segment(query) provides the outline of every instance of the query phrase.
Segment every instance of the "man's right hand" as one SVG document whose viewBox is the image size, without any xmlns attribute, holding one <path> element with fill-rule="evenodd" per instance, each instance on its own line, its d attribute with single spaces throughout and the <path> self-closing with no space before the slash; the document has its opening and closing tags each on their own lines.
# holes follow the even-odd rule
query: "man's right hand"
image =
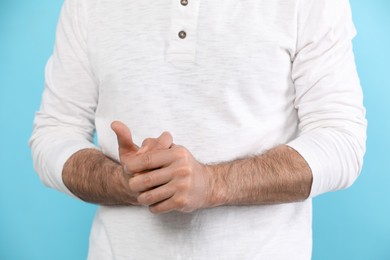
<svg viewBox="0 0 390 260">
<path fill-rule="evenodd" d="M 111 125 L 112 130 L 114 131 L 117 137 L 120 163 L 122 164 L 124 175 L 126 180 L 133 177 L 132 173 L 128 172 L 126 168 L 126 164 L 130 164 L 138 155 L 151 151 L 156 150 L 161 150 L 168 149 L 172 146 L 173 142 L 172 135 L 168 132 L 164 132 L 157 138 L 146 138 L 143 142 L 140 148 L 133 142 L 132 137 L 130 130 L 126 125 L 119 121 L 114 121 Z"/>
</svg>

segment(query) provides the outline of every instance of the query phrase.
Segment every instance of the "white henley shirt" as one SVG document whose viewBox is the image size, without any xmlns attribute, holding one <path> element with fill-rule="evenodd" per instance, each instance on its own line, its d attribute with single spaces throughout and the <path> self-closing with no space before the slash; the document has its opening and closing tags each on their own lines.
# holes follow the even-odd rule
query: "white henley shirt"
<svg viewBox="0 0 390 260">
<path fill-rule="evenodd" d="M 120 120 L 129 125 L 136 143 L 141 143 L 144 138 L 157 136 L 165 129 L 173 134 L 174 142 L 188 148 L 197 159 L 204 163 L 219 162 L 261 153 L 279 144 L 288 144 L 306 159 L 313 173 L 313 181 L 310 198 L 304 202 L 265 206 L 225 206 L 201 210 L 188 214 L 174 212 L 155 216 L 145 206 L 113 207 L 100 206 L 93 224 L 90 239 L 89 259 L 271 259 L 310 259 L 312 242 L 311 232 L 312 218 L 311 198 L 319 194 L 348 187 L 359 175 L 365 150 L 366 124 L 361 88 L 355 66 L 351 40 L 355 34 L 348 0 L 187 0 L 132 1 L 126 0 L 65 0 L 58 25 L 55 50 L 46 67 L 46 84 L 40 109 L 35 118 L 34 129 L 30 142 L 36 170 L 45 184 L 73 196 L 63 183 L 61 175 L 64 163 L 74 153 L 85 148 L 95 148 L 118 161 L 116 136 L 109 127 L 113 120 Z M 95 129 L 98 137 L 98 145 L 92 143 Z"/>
</svg>

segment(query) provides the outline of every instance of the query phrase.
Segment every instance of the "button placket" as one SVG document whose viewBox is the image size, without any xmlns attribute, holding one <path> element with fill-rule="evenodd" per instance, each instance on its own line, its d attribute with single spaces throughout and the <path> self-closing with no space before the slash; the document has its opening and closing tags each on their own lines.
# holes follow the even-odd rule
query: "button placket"
<svg viewBox="0 0 390 260">
<path fill-rule="evenodd" d="M 170 36 L 168 43 L 166 55 L 167 60 L 170 61 L 195 62 L 196 46 L 196 39 L 198 19 L 199 5 L 200 0 L 172 0 L 172 6 Z"/>
<path fill-rule="evenodd" d="M 180 31 L 178 34 L 179 38 L 184 39 L 186 38 L 186 32 L 184 31 Z M 188 0 L 180 0 L 181 5 L 183 6 L 187 6 L 188 4 Z"/>
</svg>

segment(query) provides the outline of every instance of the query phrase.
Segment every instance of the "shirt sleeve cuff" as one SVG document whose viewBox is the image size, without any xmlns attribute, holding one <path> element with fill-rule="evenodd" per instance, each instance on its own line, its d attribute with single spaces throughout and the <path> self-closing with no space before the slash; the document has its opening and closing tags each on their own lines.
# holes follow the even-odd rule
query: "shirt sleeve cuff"
<svg viewBox="0 0 390 260">
<path fill-rule="evenodd" d="M 316 135 L 307 133 L 307 134 L 303 135 L 288 143 L 287 145 L 294 149 L 297 152 L 304 158 L 311 170 L 313 178 L 310 195 L 309 194 L 309 198 L 312 198 L 324 192 L 322 191 L 323 183 L 323 179 L 322 172 L 323 168 L 322 165 L 324 162 L 320 160 L 318 154 L 315 150 L 319 149 L 318 142 L 316 139 Z"/>
<path fill-rule="evenodd" d="M 52 160 L 48 160 L 47 164 L 47 168 L 52 170 L 52 174 L 47 176 L 48 178 L 49 186 L 53 187 L 59 191 L 69 195 L 69 196 L 80 199 L 70 191 L 66 186 L 63 181 L 62 177 L 62 173 L 64 165 L 69 158 L 75 153 L 81 150 L 86 149 L 99 149 L 92 143 L 86 142 L 80 142 L 80 140 L 72 140 L 70 141 L 62 142 L 56 145 L 55 144 L 49 153 L 54 157 Z"/>
</svg>

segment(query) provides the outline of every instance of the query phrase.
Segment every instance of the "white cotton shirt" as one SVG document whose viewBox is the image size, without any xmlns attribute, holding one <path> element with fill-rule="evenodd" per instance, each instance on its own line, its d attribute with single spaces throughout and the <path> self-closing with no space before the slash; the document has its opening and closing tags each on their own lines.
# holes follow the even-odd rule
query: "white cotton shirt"
<svg viewBox="0 0 390 260">
<path fill-rule="evenodd" d="M 351 41 L 355 34 L 348 0 L 214 0 L 210 1 L 190 0 L 184 5 L 178 0 L 140 1 L 118 0 L 65 0 L 58 27 L 55 50 L 46 67 L 46 85 L 40 110 L 36 115 L 33 134 L 30 141 L 36 169 L 45 184 L 73 196 L 63 183 L 61 175 L 64 163 L 74 153 L 83 148 L 95 148 L 112 158 L 118 160 L 116 137 L 110 128 L 111 121 L 120 120 L 129 125 L 135 142 L 140 144 L 145 137 L 156 137 L 163 131 L 171 131 L 176 144 L 185 145 L 201 163 L 221 162 L 261 153 L 279 144 L 288 144 L 305 158 L 313 173 L 313 181 L 310 198 L 302 202 L 268 206 L 225 206 L 201 210 L 188 214 L 173 212 L 155 216 L 145 207 L 99 207 L 92 227 L 88 259 L 278 259 L 311 259 L 312 196 L 350 186 L 359 174 L 365 149 L 366 123 L 361 90 L 355 66 Z M 95 128 L 98 136 L 98 145 L 92 142 Z M 178 37 L 181 30 L 187 35 L 184 39 Z"/>
</svg>

